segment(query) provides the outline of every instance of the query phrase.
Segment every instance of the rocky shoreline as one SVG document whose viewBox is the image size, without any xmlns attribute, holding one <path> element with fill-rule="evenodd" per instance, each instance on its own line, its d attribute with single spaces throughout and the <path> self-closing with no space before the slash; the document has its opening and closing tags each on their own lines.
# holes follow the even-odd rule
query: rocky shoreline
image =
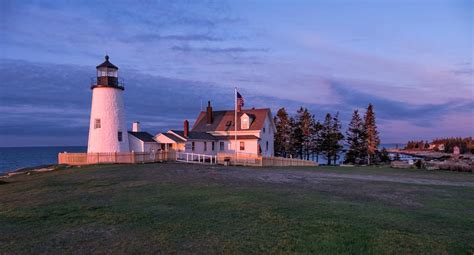
<svg viewBox="0 0 474 255">
<path fill-rule="evenodd" d="M 9 172 L 0 173 L 0 178 L 8 178 L 13 176 L 27 174 L 25 175 L 30 175 L 34 173 L 37 173 L 48 172 L 63 169 L 70 167 L 70 166 L 54 164 L 49 164 L 47 165 L 41 165 L 37 166 L 20 168 Z"/>
<path fill-rule="evenodd" d="M 392 167 L 397 168 L 414 168 L 412 167 L 424 168 L 430 170 L 444 170 L 453 171 L 470 172 L 474 172 L 474 154 L 466 154 L 454 155 L 450 153 L 428 151 L 408 150 L 392 149 L 387 151 L 391 153 L 396 153 L 409 156 L 421 158 L 423 160 L 416 166 L 404 161 L 393 161 L 391 164 Z"/>
</svg>

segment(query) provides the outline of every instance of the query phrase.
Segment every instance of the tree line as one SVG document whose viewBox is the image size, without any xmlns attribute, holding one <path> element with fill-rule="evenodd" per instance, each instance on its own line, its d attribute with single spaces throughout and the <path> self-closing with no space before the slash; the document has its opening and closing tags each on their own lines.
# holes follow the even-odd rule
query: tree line
<svg viewBox="0 0 474 255">
<path fill-rule="evenodd" d="M 435 145 L 433 149 L 435 151 L 439 151 L 439 145 L 444 145 L 444 152 L 453 153 L 454 146 L 458 146 L 461 154 L 468 153 L 474 153 L 474 142 L 472 137 L 464 137 L 466 138 L 458 137 L 451 137 L 449 138 L 438 138 L 434 139 L 431 143 L 427 141 L 409 141 L 405 147 L 406 150 L 426 150 L 430 149 L 430 145 Z"/>
<path fill-rule="evenodd" d="M 378 148 L 380 141 L 377 129 L 373 105 L 369 104 L 362 119 L 357 109 L 353 113 L 352 118 L 345 135 L 343 133 L 339 113 L 332 115 L 328 112 L 322 122 L 316 120 L 314 115 L 310 113 L 307 108 L 300 107 L 294 116 L 290 116 L 284 107 L 279 109 L 274 119 L 276 128 L 275 139 L 275 155 L 283 157 L 291 157 L 309 160 L 317 160 L 321 157 L 325 159 L 328 165 L 335 164 L 339 160 L 340 154 L 344 149 L 344 143 L 348 146 L 343 163 L 360 164 L 369 164 L 384 161 L 388 161 L 388 154 L 385 150 L 379 151 Z"/>
</svg>

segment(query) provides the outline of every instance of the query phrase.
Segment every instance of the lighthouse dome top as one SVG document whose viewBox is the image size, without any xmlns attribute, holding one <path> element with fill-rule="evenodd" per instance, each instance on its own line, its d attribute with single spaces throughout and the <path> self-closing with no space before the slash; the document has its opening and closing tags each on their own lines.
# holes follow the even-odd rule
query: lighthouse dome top
<svg viewBox="0 0 474 255">
<path fill-rule="evenodd" d="M 109 57 L 107 54 L 105 57 L 105 61 L 99 65 L 95 67 L 98 69 L 101 68 L 106 68 L 117 69 L 118 71 L 118 67 L 113 64 L 109 61 Z"/>
</svg>

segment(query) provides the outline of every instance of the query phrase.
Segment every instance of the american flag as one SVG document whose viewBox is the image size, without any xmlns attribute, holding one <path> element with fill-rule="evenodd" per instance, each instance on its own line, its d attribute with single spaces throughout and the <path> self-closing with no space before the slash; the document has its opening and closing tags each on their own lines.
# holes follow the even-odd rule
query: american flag
<svg viewBox="0 0 474 255">
<path fill-rule="evenodd" d="M 244 99 L 240 93 L 238 91 L 237 93 L 237 105 L 240 105 L 242 108 L 244 105 Z"/>
</svg>

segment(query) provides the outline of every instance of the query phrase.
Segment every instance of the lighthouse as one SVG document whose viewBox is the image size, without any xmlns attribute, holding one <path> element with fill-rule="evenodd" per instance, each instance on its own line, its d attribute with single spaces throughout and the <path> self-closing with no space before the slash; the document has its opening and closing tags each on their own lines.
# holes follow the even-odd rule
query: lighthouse
<svg viewBox="0 0 474 255">
<path fill-rule="evenodd" d="M 106 55 L 104 62 L 96 67 L 97 72 L 97 76 L 94 80 L 91 86 L 92 94 L 92 100 L 87 153 L 110 152 L 129 152 L 129 146 L 128 135 L 126 125 L 123 96 L 124 88 L 123 83 L 119 82 L 118 75 L 118 67 L 109 62 L 109 56 Z"/>
</svg>

